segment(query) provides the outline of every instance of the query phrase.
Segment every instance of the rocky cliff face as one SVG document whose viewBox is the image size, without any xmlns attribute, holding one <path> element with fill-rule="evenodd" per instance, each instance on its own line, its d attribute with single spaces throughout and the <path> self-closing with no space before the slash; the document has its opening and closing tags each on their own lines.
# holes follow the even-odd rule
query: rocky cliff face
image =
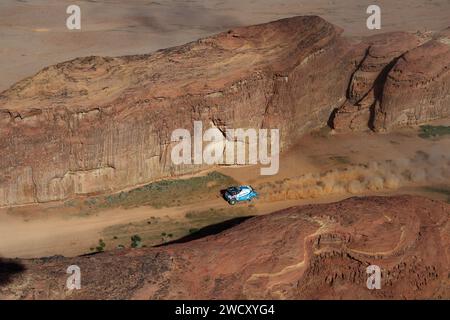
<svg viewBox="0 0 450 320">
<path fill-rule="evenodd" d="M 450 30 L 439 34 L 432 39 L 402 55 L 395 63 L 388 75 L 382 93 L 381 102 L 375 109 L 374 129 L 379 130 L 385 130 L 394 126 L 405 125 L 415 125 L 429 121 L 450 116 Z"/>
<path fill-rule="evenodd" d="M 194 120 L 202 120 L 205 127 L 211 126 L 237 128 L 280 128 L 282 135 L 282 147 L 286 147 L 300 135 L 312 129 L 325 125 L 331 111 L 341 104 L 352 67 L 345 57 L 350 47 L 340 36 L 340 30 L 318 17 L 296 17 L 267 24 L 237 29 L 182 46 L 164 50 L 148 55 L 113 58 L 90 57 L 77 59 L 46 68 L 34 76 L 20 82 L 0 95 L 0 147 L 2 151 L 0 162 L 0 206 L 63 199 L 73 195 L 113 190 L 135 185 L 157 178 L 200 169 L 196 167 L 173 166 L 170 160 L 170 133 L 177 128 L 192 129 Z M 336 57 L 337 62 L 330 63 Z"/>
<path fill-rule="evenodd" d="M 346 102 L 336 110 L 333 120 L 333 127 L 339 131 L 346 131 L 370 129 L 377 131 L 384 131 L 394 127 L 409 125 L 415 125 L 437 119 L 448 117 L 450 113 L 450 45 L 449 30 L 434 35 L 427 34 L 390 33 L 367 38 L 360 45 L 355 48 L 355 52 L 363 52 L 356 69 L 352 76 L 348 90 Z"/>
<path fill-rule="evenodd" d="M 59 200 L 72 196 L 116 190 L 144 183 L 157 178 L 199 170 L 200 166 L 174 166 L 170 160 L 171 132 L 178 127 L 192 130 L 194 120 L 202 120 L 205 127 L 232 128 L 279 128 L 281 135 L 281 147 L 286 148 L 303 134 L 327 124 L 331 114 L 335 114 L 334 123 L 337 128 L 365 128 L 372 113 L 375 117 L 372 125 L 380 130 L 398 124 L 415 122 L 406 119 L 415 118 L 417 122 L 448 115 L 449 86 L 448 81 L 449 45 L 445 34 L 420 46 L 425 41 L 413 35 L 402 34 L 377 38 L 353 45 L 340 35 L 342 31 L 316 16 L 290 18 L 266 24 L 236 29 L 188 44 L 147 55 L 111 58 L 95 57 L 80 58 L 45 68 L 34 76 L 22 81 L 0 94 L 0 206 Z"/>
<path fill-rule="evenodd" d="M 168 245 L 163 247 L 113 251 L 84 257 L 68 258 L 59 257 L 20 261 L 0 261 L 0 299 L 300 299 L 448 299 L 450 295 L 448 274 L 450 239 L 450 205 L 418 197 L 401 196 L 390 198 L 374 197 L 349 199 L 338 203 L 297 207 L 264 216 L 251 218 L 228 230 L 189 242 Z M 68 265 L 78 265 L 81 270 L 81 290 L 70 291 L 66 290 L 67 270 Z M 366 285 L 369 276 L 365 270 L 371 264 L 381 268 L 381 289 L 369 290 Z"/>
<path fill-rule="evenodd" d="M 373 125 L 374 115 L 374 111 L 380 104 L 387 75 L 395 62 L 404 52 L 420 45 L 421 39 L 417 36 L 406 33 L 392 33 L 371 37 L 365 40 L 354 49 L 357 55 L 357 66 L 355 71 L 352 75 L 347 92 L 347 100 L 337 111 L 333 121 L 334 128 L 340 131 L 359 130 L 367 129 Z"/>
</svg>

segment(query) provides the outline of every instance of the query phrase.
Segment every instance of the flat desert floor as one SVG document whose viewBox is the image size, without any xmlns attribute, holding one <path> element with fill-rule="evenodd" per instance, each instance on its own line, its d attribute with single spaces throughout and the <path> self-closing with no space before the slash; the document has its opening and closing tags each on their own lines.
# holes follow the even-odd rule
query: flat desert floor
<svg viewBox="0 0 450 320">
<path fill-rule="evenodd" d="M 178 45 L 226 30 L 232 27 L 262 23 L 297 15 L 318 15 L 343 28 L 347 35 L 356 37 L 380 32 L 399 31 L 420 31 L 439 30 L 448 27 L 450 4 L 449 0 L 320 0 L 226 0 L 160 0 L 156 1 L 136 0 L 86 0 L 82 1 L 66 0 L 1 0 L 0 5 L 0 92 L 23 78 L 33 75 L 43 67 L 78 57 L 94 55 L 113 56 L 148 53 L 159 49 Z M 81 7 L 81 31 L 71 31 L 66 28 L 66 8 L 74 3 Z M 367 7 L 374 3 L 381 7 L 382 27 L 379 31 L 366 29 Z"/>
</svg>

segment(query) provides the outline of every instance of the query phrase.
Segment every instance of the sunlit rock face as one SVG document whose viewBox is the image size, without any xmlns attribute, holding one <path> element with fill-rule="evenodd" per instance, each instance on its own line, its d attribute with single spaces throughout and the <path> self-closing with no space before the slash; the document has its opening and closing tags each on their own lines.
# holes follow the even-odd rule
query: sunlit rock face
<svg viewBox="0 0 450 320">
<path fill-rule="evenodd" d="M 96 57 L 80 58 L 45 68 L 37 74 L 16 84 L 0 95 L 0 147 L 2 151 L 0 162 L 0 205 L 10 205 L 63 199 L 75 195 L 109 191 L 144 183 L 156 178 L 198 170 L 199 166 L 174 166 L 170 160 L 171 134 L 174 129 L 181 128 L 192 130 L 194 120 L 202 120 L 205 129 L 212 126 L 222 128 L 279 128 L 282 134 L 281 145 L 285 148 L 303 133 L 326 124 L 331 111 L 342 103 L 352 66 L 347 62 L 348 44 L 340 36 L 340 30 L 318 17 L 296 17 L 266 24 L 236 29 L 188 44 L 147 55 L 112 58 Z"/>
<path fill-rule="evenodd" d="M 339 128 L 384 130 L 396 125 L 416 123 L 449 115 L 448 48 L 445 32 L 431 39 L 403 33 L 376 36 L 355 44 L 340 35 L 343 31 L 315 15 L 285 19 L 261 25 L 238 28 L 184 45 L 144 55 L 119 57 L 85 57 L 47 67 L 32 77 L 22 80 L 0 95 L 0 206 L 60 200 L 74 196 L 114 191 L 148 182 L 155 179 L 200 170 L 202 165 L 174 165 L 169 157 L 172 149 L 171 134 L 177 127 L 192 130 L 194 121 L 202 120 L 204 128 L 275 128 L 280 130 L 282 151 L 304 134 L 329 124 Z"/>
<path fill-rule="evenodd" d="M 347 93 L 347 100 L 335 113 L 333 123 L 334 128 L 339 131 L 350 131 L 371 129 L 377 131 L 385 131 L 394 127 L 415 125 L 450 116 L 450 41 L 448 41 L 448 30 L 435 34 L 425 34 L 391 33 L 366 38 L 355 50 L 364 52 L 352 77 Z"/>
<path fill-rule="evenodd" d="M 387 77 L 383 92 L 382 102 L 375 110 L 375 116 L 374 129 L 379 130 L 384 130 L 403 125 L 415 125 L 429 121 L 449 117 L 450 115 L 450 42 L 445 41 L 448 37 L 440 36 L 427 42 L 422 45 L 407 52 L 398 59 Z"/>
</svg>

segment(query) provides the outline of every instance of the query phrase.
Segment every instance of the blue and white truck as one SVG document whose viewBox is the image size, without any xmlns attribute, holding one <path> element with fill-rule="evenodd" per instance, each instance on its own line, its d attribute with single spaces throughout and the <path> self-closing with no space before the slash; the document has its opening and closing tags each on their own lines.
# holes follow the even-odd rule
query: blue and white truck
<svg viewBox="0 0 450 320">
<path fill-rule="evenodd" d="M 225 200 L 230 204 L 233 205 L 237 203 L 237 202 L 250 201 L 254 198 L 258 197 L 258 193 L 250 186 L 234 186 L 225 190 L 224 195 Z"/>
</svg>

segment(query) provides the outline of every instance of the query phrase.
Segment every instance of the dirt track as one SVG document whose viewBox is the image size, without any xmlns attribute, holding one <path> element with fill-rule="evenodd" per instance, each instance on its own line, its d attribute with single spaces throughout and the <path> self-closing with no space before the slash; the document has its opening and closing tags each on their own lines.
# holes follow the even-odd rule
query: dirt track
<svg viewBox="0 0 450 320">
<path fill-rule="evenodd" d="M 62 206 L 58 203 L 26 207 L 22 207 L 13 214 L 6 209 L 0 209 L 0 256 L 29 258 L 56 255 L 73 256 L 90 252 L 89 248 L 95 245 L 102 236 L 102 232 L 108 227 L 142 221 L 151 217 L 169 217 L 174 220 L 182 220 L 186 213 L 193 210 L 204 211 L 210 208 L 230 208 L 218 195 L 215 200 L 197 202 L 191 205 L 159 209 L 148 207 L 139 207 L 130 209 L 114 208 L 87 215 L 80 215 L 72 209 Z M 258 176 L 258 167 L 230 168 L 221 168 L 222 172 L 231 176 L 241 183 L 257 184 L 293 177 L 310 172 L 321 172 L 335 166 L 344 167 L 348 164 L 330 161 L 330 156 L 337 155 L 352 163 L 362 163 L 372 160 L 393 159 L 413 154 L 419 150 L 428 150 L 435 147 L 437 142 L 441 148 L 450 148 L 450 139 L 445 138 L 438 141 L 426 140 L 418 138 L 415 130 L 408 129 L 401 132 L 383 135 L 361 134 L 350 135 L 343 139 L 339 136 L 317 137 L 304 137 L 297 147 L 281 157 L 281 169 L 278 175 L 269 177 Z M 352 194 L 335 194 L 307 199 L 275 201 L 260 200 L 255 203 L 255 213 L 260 215 L 301 204 L 334 202 L 350 196 Z M 404 186 L 399 189 L 387 190 L 376 192 L 366 192 L 360 195 L 389 195 L 405 193 L 430 196 L 437 199 L 446 200 L 445 196 L 441 194 L 424 193 L 421 189 Z M 246 207 L 247 203 L 240 206 Z"/>
<path fill-rule="evenodd" d="M 0 251 L 2 257 L 13 257 L 30 258 L 58 255 L 73 256 L 88 253 L 90 248 L 102 237 L 102 230 L 112 226 L 142 221 L 151 217 L 164 217 L 169 216 L 173 219 L 183 219 L 186 212 L 208 208 L 226 208 L 230 207 L 223 200 L 217 199 L 192 205 L 159 209 L 148 207 L 141 207 L 129 209 L 118 208 L 105 211 L 85 217 L 70 217 L 64 216 L 64 212 L 50 217 L 34 217 L 29 220 L 19 217 L 14 217 L 4 213 L 0 213 Z M 259 214 L 266 214 L 281 209 L 296 205 L 314 202 L 318 203 L 326 201 L 322 200 L 310 201 L 301 200 L 280 202 L 261 202 L 256 205 Z M 332 199 L 338 200 L 343 197 L 336 197 Z"/>
</svg>

